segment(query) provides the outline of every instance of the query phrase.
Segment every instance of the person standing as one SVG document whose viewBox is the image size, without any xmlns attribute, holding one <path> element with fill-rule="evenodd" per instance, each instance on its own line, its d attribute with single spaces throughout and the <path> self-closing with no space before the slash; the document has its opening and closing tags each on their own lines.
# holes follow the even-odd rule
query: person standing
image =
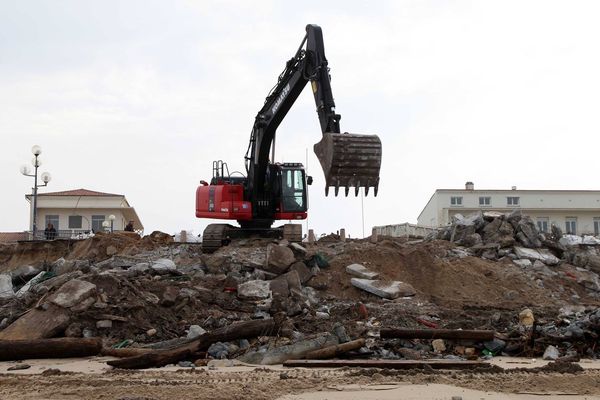
<svg viewBox="0 0 600 400">
<path fill-rule="evenodd" d="M 49 223 L 45 229 L 44 232 L 46 240 L 52 240 L 56 238 L 56 230 L 53 225 L 52 223 Z"/>
<path fill-rule="evenodd" d="M 129 223 L 125 226 L 124 230 L 126 231 L 133 232 L 134 230 L 134 221 L 129 221 Z"/>
</svg>

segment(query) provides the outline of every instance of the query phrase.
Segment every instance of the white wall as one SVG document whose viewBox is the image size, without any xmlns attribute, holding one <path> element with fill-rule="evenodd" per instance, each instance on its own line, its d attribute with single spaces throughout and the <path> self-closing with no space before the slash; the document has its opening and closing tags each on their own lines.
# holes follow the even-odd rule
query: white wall
<svg viewBox="0 0 600 400">
<path fill-rule="evenodd" d="M 38 230 L 42 230 L 46 227 L 45 220 L 46 215 L 59 215 L 59 226 L 54 228 L 58 230 L 69 230 L 68 221 L 68 216 L 82 216 L 82 225 L 81 229 L 90 231 L 92 222 L 92 215 L 104 215 L 106 219 L 112 214 L 116 217 L 113 223 L 113 230 L 124 230 L 124 215 L 117 209 L 112 208 L 76 209 L 62 209 L 58 208 L 46 209 L 38 207 L 38 211 L 37 224 Z"/>
</svg>

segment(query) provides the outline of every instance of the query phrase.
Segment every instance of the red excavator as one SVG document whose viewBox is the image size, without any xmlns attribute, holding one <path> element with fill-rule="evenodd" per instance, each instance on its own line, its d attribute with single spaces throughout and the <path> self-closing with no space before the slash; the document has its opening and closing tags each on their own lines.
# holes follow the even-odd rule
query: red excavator
<svg viewBox="0 0 600 400">
<path fill-rule="evenodd" d="M 227 164 L 220 160 L 213 162 L 211 183 L 202 181 L 196 192 L 196 217 L 201 218 L 236 220 L 241 227 L 236 227 L 229 224 L 209 224 L 203 234 L 202 248 L 204 252 L 211 252 L 228 243 L 231 239 L 255 235 L 284 238 L 293 241 L 302 241 L 302 224 L 286 224 L 272 229 L 275 220 L 304 220 L 307 215 L 307 185 L 312 185 L 312 177 L 306 175 L 302 163 L 272 163 L 268 157 L 274 148 L 277 128 L 292 106 L 305 86 L 310 80 L 322 132 L 322 140 L 313 147 L 322 167 L 326 179 L 325 194 L 333 187 L 336 197 L 341 186 L 347 196 L 351 186 L 355 188 L 355 196 L 363 186 L 366 196 L 372 186 L 377 196 L 382 152 L 379 136 L 340 133 L 340 115 L 335 113 L 335 105 L 330 82 L 328 63 L 325 56 L 322 29 L 316 25 L 307 25 L 306 34 L 294 56 L 288 61 L 275 86 L 266 98 L 265 103 L 255 118 L 245 159 L 246 176 L 229 172 Z"/>
</svg>

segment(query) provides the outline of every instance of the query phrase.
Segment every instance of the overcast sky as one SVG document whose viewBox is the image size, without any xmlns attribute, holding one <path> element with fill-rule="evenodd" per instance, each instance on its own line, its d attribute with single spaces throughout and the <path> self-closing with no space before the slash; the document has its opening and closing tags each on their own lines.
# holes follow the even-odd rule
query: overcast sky
<svg viewBox="0 0 600 400">
<path fill-rule="evenodd" d="M 0 231 L 18 231 L 28 229 L 28 204 L 23 196 L 31 191 L 32 180 L 19 174 L 19 166 L 30 161 L 32 144 L 43 146 L 41 171 L 49 171 L 54 178 L 44 192 L 81 188 L 123 194 L 136 209 L 148 233 L 157 230 L 173 233 L 185 228 L 200 233 L 209 221 L 194 218 L 195 190 L 200 179 L 210 179 L 213 159 L 227 160 L 231 170 L 241 170 L 253 120 L 286 62 L 299 46 L 307 22 L 322 26 L 342 132 L 379 134 L 384 147 L 379 196 L 362 198 L 324 197 L 324 177 L 311 148 L 321 135 L 312 95 L 307 87 L 278 130 L 276 161 L 306 162 L 315 182 L 311 188 L 309 226 L 321 234 L 345 227 L 352 237 L 362 237 L 361 208 L 367 236 L 372 226 L 414 221 L 436 188 L 461 188 L 468 179 L 478 188 L 501 189 L 515 185 L 521 189 L 599 189 L 600 139 L 600 23 L 600 3 L 593 1 L 241 1 L 0 1 Z"/>
</svg>

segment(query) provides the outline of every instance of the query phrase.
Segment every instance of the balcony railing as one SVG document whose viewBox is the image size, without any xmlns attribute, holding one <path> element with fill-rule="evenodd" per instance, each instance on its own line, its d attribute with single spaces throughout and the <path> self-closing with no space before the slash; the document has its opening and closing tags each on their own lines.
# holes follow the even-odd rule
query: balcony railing
<svg viewBox="0 0 600 400">
<path fill-rule="evenodd" d="M 58 230 L 55 232 L 51 232 L 47 233 L 43 230 L 36 230 L 35 233 L 31 231 L 26 232 L 26 240 L 45 240 L 68 239 L 84 239 L 89 237 L 94 234 L 92 230 L 72 229 L 66 230 Z"/>
</svg>

